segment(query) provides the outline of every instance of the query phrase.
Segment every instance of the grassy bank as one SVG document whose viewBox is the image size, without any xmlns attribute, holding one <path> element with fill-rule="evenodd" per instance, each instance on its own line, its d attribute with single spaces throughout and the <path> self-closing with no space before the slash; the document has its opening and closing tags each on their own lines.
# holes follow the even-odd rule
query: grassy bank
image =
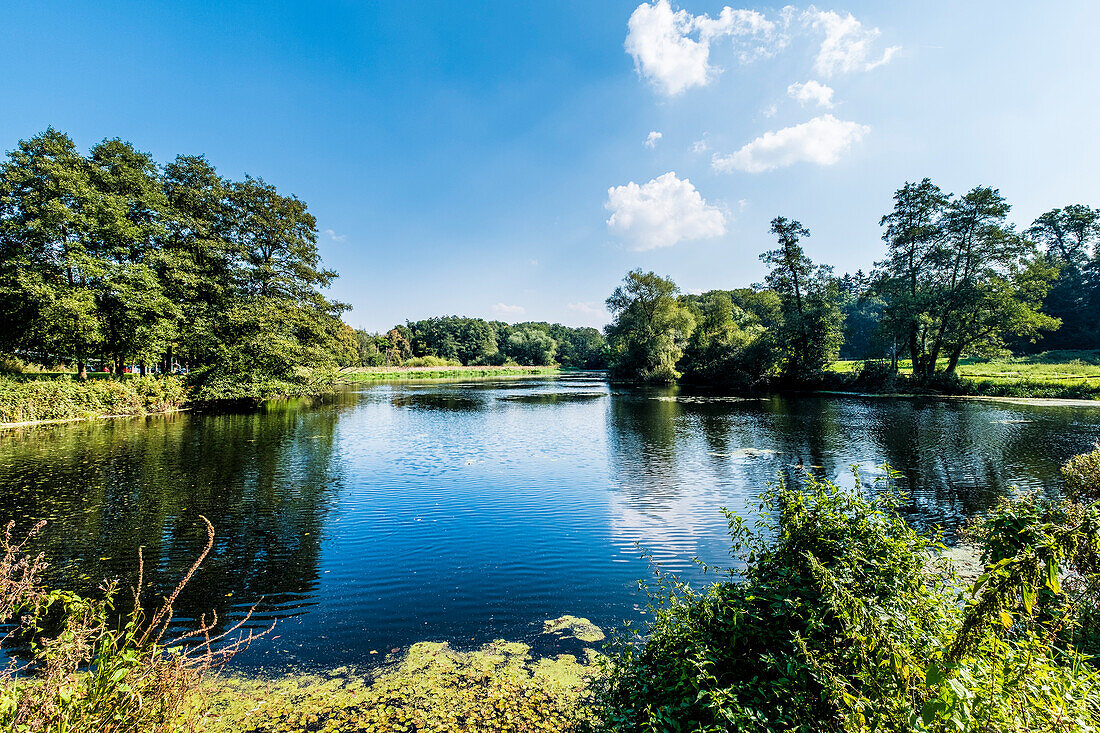
<svg viewBox="0 0 1100 733">
<path fill-rule="evenodd" d="M 425 366 L 423 367 L 363 367 L 346 369 L 341 371 L 338 378 L 340 382 L 368 382 L 382 380 L 442 379 L 451 378 L 520 376 L 555 374 L 561 370 L 557 367 L 509 366 Z"/>
<path fill-rule="evenodd" d="M 84 382 L 65 376 L 49 378 L 0 377 L 0 423 L 13 423 L 52 420 L 84 419 L 108 416 L 141 415 L 178 409 L 186 400 L 183 382 L 179 377 L 134 377 L 122 380 L 95 379 Z"/>
<path fill-rule="evenodd" d="M 899 372 L 896 376 L 885 374 L 880 367 L 865 367 L 865 361 L 836 361 L 831 368 L 832 377 L 825 386 L 831 388 L 853 387 L 876 391 L 935 393 L 958 395 L 1034 398 L 1100 399 L 1100 351 L 1082 350 L 1078 351 L 1053 351 L 1019 357 L 987 358 L 972 357 L 960 360 L 955 379 L 942 377 L 929 384 L 921 384 L 910 377 L 911 361 L 899 360 Z M 940 360 L 939 369 L 946 368 L 947 360 Z"/>
</svg>

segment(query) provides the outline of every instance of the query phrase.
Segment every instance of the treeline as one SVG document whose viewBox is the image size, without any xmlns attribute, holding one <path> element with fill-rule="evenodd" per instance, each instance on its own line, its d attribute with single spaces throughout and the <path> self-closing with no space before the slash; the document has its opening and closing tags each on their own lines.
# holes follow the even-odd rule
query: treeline
<svg viewBox="0 0 1100 733">
<path fill-rule="evenodd" d="M 608 361 L 607 341 L 596 328 L 576 328 L 542 322 L 510 324 L 476 318 L 448 316 L 409 322 L 396 326 L 385 334 L 373 334 L 363 330 L 356 330 L 359 363 L 363 366 L 400 366 L 415 360 L 431 357 L 468 366 L 490 366 L 515 365 L 538 366 L 559 365 L 565 368 L 586 369 L 606 369 Z"/>
<path fill-rule="evenodd" d="M 84 377 L 91 362 L 120 374 L 131 363 L 141 371 L 186 369 L 200 399 L 290 393 L 303 390 L 327 369 L 356 360 L 355 334 L 339 318 L 346 306 L 326 298 L 322 291 L 337 275 L 322 266 L 316 243 L 316 221 L 302 201 L 255 177 L 233 182 L 222 177 L 204 157 L 181 155 L 163 166 L 119 138 L 105 140 L 83 155 L 68 136 L 52 128 L 19 144 L 0 165 L 0 321 L 0 350 L 40 363 L 69 363 Z"/>
<path fill-rule="evenodd" d="M 1100 211 L 1076 204 L 1044 213 L 1023 233 L 1006 221 L 1011 207 L 995 188 L 977 187 L 962 195 L 947 194 L 927 179 L 905 185 L 894 194 L 894 208 L 880 219 L 887 255 L 866 274 L 836 276 L 831 266 L 813 263 L 800 244 L 811 232 L 799 222 L 777 216 L 770 225 L 778 246 L 760 256 L 769 269 L 765 282 L 746 289 L 683 295 L 672 280 L 635 269 L 606 301 L 614 320 L 607 328 L 612 375 L 633 381 L 667 382 L 681 377 L 693 381 L 745 387 L 779 383 L 810 384 L 820 380 L 836 358 L 889 360 L 888 371 L 897 372 L 900 359 L 909 359 L 913 378 L 925 383 L 954 376 L 961 356 L 1055 348 L 1100 349 Z"/>
</svg>

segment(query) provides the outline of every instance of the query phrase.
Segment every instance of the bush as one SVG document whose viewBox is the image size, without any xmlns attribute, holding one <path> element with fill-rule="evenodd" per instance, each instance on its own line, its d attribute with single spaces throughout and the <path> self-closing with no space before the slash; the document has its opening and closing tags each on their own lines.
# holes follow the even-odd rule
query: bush
<svg viewBox="0 0 1100 733">
<path fill-rule="evenodd" d="M 17 625 L 18 636 L 28 640 L 31 659 L 22 666 L 9 665 L 0 676 L 0 724 L 6 730 L 30 733 L 171 733 L 195 730 L 194 721 L 186 714 L 193 708 L 203 674 L 227 661 L 256 637 L 251 633 L 231 638 L 248 620 L 250 614 L 222 634 L 210 636 L 218 618 L 207 623 L 204 616 L 197 629 L 172 641 L 163 640 L 173 615 L 173 603 L 213 547 L 214 529 L 204 517 L 208 544 L 174 590 L 154 612 L 144 608 L 140 594 L 143 578 L 139 571 L 131 610 L 120 617 L 118 583 L 104 583 L 102 599 L 88 599 L 70 592 L 45 589 L 39 577 L 45 566 L 42 556 L 30 557 L 23 552 L 25 542 L 12 543 L 10 523 L 0 542 L 0 623 Z"/>
<path fill-rule="evenodd" d="M 1099 677 L 1078 648 L 1057 631 L 1071 617 L 1042 612 L 1037 602 L 1041 589 L 1060 597 L 1057 568 L 1079 541 L 1094 541 L 1090 525 L 1071 524 L 1038 546 L 1026 545 L 992 566 L 967 595 L 941 556 L 942 544 L 913 530 L 897 513 L 897 503 L 885 486 L 864 499 L 860 482 L 852 493 L 809 477 L 803 486 L 780 485 L 766 491 L 758 508 L 760 524 L 751 527 L 738 517 L 729 515 L 734 554 L 744 569 L 700 592 L 676 582 L 664 582 L 657 591 L 653 620 L 642 629 L 617 639 L 603 699 L 607 731 L 691 730 L 696 731 L 970 731 L 1095 731 L 1100 723 Z"/>
<path fill-rule="evenodd" d="M 440 357 L 428 355 L 428 356 L 410 358 L 404 361 L 402 366 L 407 367 L 433 367 L 462 366 L 461 362 L 451 359 L 445 359 Z"/>
<path fill-rule="evenodd" d="M 67 377 L 28 380 L 0 377 L 0 422 L 16 422 L 63 419 L 75 419 L 116 415 L 139 415 L 178 408 L 185 402 L 186 394 L 182 381 L 177 377 L 157 377 L 148 376 L 116 380 L 101 379 L 82 381 Z"/>
</svg>

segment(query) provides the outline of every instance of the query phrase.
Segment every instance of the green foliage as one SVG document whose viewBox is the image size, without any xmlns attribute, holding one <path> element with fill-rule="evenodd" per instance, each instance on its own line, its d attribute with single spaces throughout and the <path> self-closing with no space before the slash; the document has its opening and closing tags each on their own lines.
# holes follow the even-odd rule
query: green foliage
<svg viewBox="0 0 1100 733">
<path fill-rule="evenodd" d="M 292 385 L 295 393 L 319 382 L 322 375 L 357 361 L 357 340 L 339 318 L 346 306 L 327 300 L 322 293 L 336 275 L 322 267 L 316 244 L 316 222 L 304 203 L 251 176 L 240 182 L 225 181 L 202 157 L 181 156 L 161 170 L 152 158 L 119 139 L 104 140 L 82 156 L 69 137 L 51 128 L 13 149 L 0 166 L 0 317 L 12 325 L 0 335 L 0 348 L 42 363 L 71 362 L 83 378 L 89 360 L 104 360 L 120 376 L 127 364 L 162 364 L 165 372 L 187 365 L 200 398 L 247 393 L 252 386 Z"/>
<path fill-rule="evenodd" d="M 607 307 L 614 319 L 606 329 L 611 357 L 610 370 L 613 377 L 637 382 L 668 383 L 679 377 L 677 365 L 695 325 L 691 310 L 678 300 L 679 289 L 672 280 L 638 270 L 629 271 L 623 282 L 607 300 Z"/>
<path fill-rule="evenodd" d="M 837 356 L 843 339 L 844 316 L 839 307 L 839 289 L 829 266 L 816 266 L 804 253 L 800 245 L 800 239 L 809 235 L 809 231 L 797 221 L 777 216 L 771 223 L 771 232 L 777 237 L 779 248 L 761 254 L 760 259 L 770 267 L 766 280 L 768 287 L 780 296 L 782 318 L 776 331 L 776 340 L 782 372 L 787 380 L 802 381 L 818 377 Z"/>
<path fill-rule="evenodd" d="M 717 384 L 749 389 L 760 386 L 775 368 L 774 336 L 765 327 L 759 318 L 734 304 L 730 292 L 711 291 L 700 296 L 681 296 L 682 301 L 691 309 L 696 325 L 679 366 L 687 380 L 700 383 Z"/>
<path fill-rule="evenodd" d="M 1041 330 L 1057 329 L 1059 322 L 1041 311 L 1041 305 L 1058 270 L 1038 254 L 1034 244 L 1005 223 L 1011 208 L 996 189 L 978 186 L 960 197 L 945 194 L 927 178 L 918 184 L 908 183 L 894 194 L 894 210 L 881 219 L 888 248 L 887 258 L 879 264 L 874 291 L 886 301 L 883 324 L 909 353 L 915 377 L 931 379 L 942 356 L 947 358 L 945 371 L 953 374 L 963 352 L 999 349 L 1010 338 L 1035 339 Z"/>
<path fill-rule="evenodd" d="M 606 341 L 596 328 L 575 328 L 541 322 L 510 324 L 482 319 L 451 316 L 427 319 L 396 327 L 385 335 L 373 334 L 361 330 L 357 331 L 359 365 L 368 367 L 461 365 L 490 367 L 503 365 L 548 366 L 557 364 L 565 368 L 604 369 L 607 365 Z M 419 361 L 423 359 L 439 359 L 439 363 Z"/>
<path fill-rule="evenodd" d="M 181 733 L 198 731 L 195 719 L 188 714 L 194 707 L 203 673 L 224 663 L 256 637 L 250 633 L 233 638 L 244 621 L 219 634 L 210 634 L 215 624 L 201 620 L 197 629 L 174 640 L 164 639 L 173 615 L 173 604 L 213 547 L 213 528 L 203 517 L 207 531 L 206 547 L 159 609 L 151 610 L 144 607 L 139 589 L 132 593 L 130 611 L 123 610 L 117 582 L 105 582 L 101 598 L 87 598 L 65 591 L 46 589 L 39 580 L 45 565 L 42 556 L 30 557 L 23 552 L 24 543 L 12 543 L 10 523 L 0 542 L 0 622 L 13 625 L 27 647 L 20 653 L 30 661 L 7 667 L 0 676 L 0 727 L 22 733 Z M 143 578 L 140 573 L 135 588 L 141 589 Z"/>
<path fill-rule="evenodd" d="M 177 377 L 135 377 L 123 380 L 92 380 L 83 382 L 64 376 L 55 378 L 27 379 L 0 377 L 0 423 L 29 421 L 74 419 L 115 415 L 140 415 L 180 408 L 185 401 L 186 395 L 182 380 Z"/>
<path fill-rule="evenodd" d="M 777 485 L 762 495 L 757 526 L 730 515 L 733 552 L 742 570 L 700 592 L 677 582 L 662 582 L 649 624 L 617 640 L 608 682 L 601 693 L 608 730 L 818 731 L 1091 731 L 1100 727 L 1100 677 L 1083 651 L 1092 638 L 1092 599 L 1098 524 L 1095 508 L 1056 509 L 1029 498 L 1003 503 L 973 535 L 982 542 L 987 571 L 966 594 L 940 556 L 941 544 L 913 530 L 899 515 L 888 486 L 877 486 L 868 499 L 858 476 L 854 493 L 808 477 L 802 486 Z M 1081 581 L 1063 580 L 1062 569 L 1069 567 Z"/>
</svg>

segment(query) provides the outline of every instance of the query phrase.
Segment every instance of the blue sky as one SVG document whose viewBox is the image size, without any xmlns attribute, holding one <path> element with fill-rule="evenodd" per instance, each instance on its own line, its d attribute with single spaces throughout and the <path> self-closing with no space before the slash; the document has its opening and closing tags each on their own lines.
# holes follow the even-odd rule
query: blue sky
<svg viewBox="0 0 1100 733">
<path fill-rule="evenodd" d="M 806 251 L 842 271 L 868 268 L 882 253 L 878 220 L 903 181 L 928 176 L 949 191 L 990 184 L 1001 189 L 1022 226 L 1047 209 L 1071 203 L 1100 204 L 1100 147 L 1097 143 L 1100 2 L 859 2 L 788 7 L 710 2 L 394 2 L 81 3 L 3 2 L 0 6 L 0 139 L 3 150 L 51 125 L 70 133 L 83 149 L 106 137 L 120 136 L 165 162 L 179 153 L 204 153 L 228 178 L 254 174 L 305 200 L 318 219 L 322 255 L 341 275 L 331 295 L 354 305 L 346 320 L 375 331 L 408 320 L 446 313 L 599 326 L 607 320 L 601 304 L 626 271 L 637 266 L 671 276 L 685 290 L 738 287 L 763 279 L 758 254 L 771 246 L 767 222 L 777 214 L 799 219 L 813 231 Z"/>
</svg>

